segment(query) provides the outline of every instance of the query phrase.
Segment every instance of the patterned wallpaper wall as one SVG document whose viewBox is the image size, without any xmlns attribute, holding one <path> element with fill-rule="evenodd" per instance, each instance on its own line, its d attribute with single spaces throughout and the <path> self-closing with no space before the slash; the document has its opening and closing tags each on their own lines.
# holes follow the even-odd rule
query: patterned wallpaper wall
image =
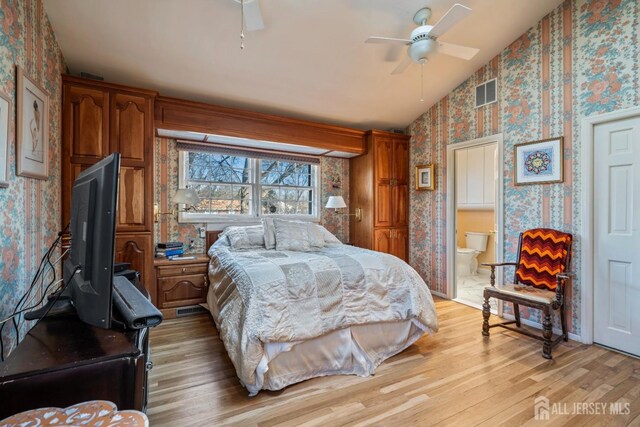
<svg viewBox="0 0 640 427">
<path fill-rule="evenodd" d="M 154 181 L 155 201 L 160 207 L 160 212 L 168 212 L 171 207 L 176 208 L 171 201 L 178 187 L 178 153 L 175 140 L 164 138 L 156 138 L 155 153 L 155 177 Z M 349 186 L 349 164 L 348 160 L 327 157 L 323 157 L 320 164 L 321 174 L 321 207 L 325 206 L 329 195 L 343 195 L 348 206 Z M 206 227 L 206 224 L 178 223 L 175 215 L 161 215 L 155 227 L 155 241 L 180 241 L 188 244 L 193 239 L 194 245 L 192 252 L 201 253 L 205 252 L 205 240 L 199 237 L 198 227 Z M 347 217 L 322 208 L 320 223 L 345 243 L 349 235 Z M 334 183 L 339 183 L 340 188 L 334 188 Z"/>
<path fill-rule="evenodd" d="M 61 74 L 65 68 L 63 58 L 43 6 L 42 0 L 0 0 L 0 91 L 13 101 L 14 110 L 10 118 L 10 131 L 9 188 L 0 188 L 0 249 L 2 253 L 0 260 L 0 318 L 7 316 L 30 282 L 43 254 L 56 237 L 60 227 L 60 122 Z M 45 181 L 15 176 L 15 114 L 16 90 L 15 65 L 21 65 L 27 74 L 50 93 L 49 142 L 49 178 Z M 6 333 L 12 328 L 5 328 L 3 339 L 5 344 L 11 347 L 15 337 Z"/>
<path fill-rule="evenodd" d="M 549 227 L 573 233 L 575 237 L 572 271 L 576 274 L 573 287 L 569 292 L 569 331 L 579 334 L 581 240 L 580 195 L 582 182 L 580 172 L 580 122 L 583 117 L 640 105 L 640 3 L 636 0 L 568 0 L 519 38 L 462 84 L 413 122 L 408 129 L 412 136 L 411 164 L 432 163 L 437 164 L 436 192 L 411 192 L 411 224 L 410 261 L 433 290 L 444 293 L 446 289 L 446 243 L 445 231 L 446 145 L 503 132 L 505 169 L 504 176 L 504 261 L 515 261 L 518 233 L 526 228 Z M 513 144 L 562 135 L 565 139 L 564 156 L 565 180 L 562 184 L 518 186 L 513 185 Z M 498 79 L 498 102 L 475 110 L 473 106 L 475 85 L 494 77 Z M 524 310 L 524 317 L 539 321 L 539 312 Z"/>
</svg>

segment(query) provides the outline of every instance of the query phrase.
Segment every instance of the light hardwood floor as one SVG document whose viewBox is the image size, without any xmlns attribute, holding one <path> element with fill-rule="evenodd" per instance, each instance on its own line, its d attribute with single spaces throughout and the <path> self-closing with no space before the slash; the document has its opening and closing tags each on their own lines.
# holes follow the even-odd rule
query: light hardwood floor
<svg viewBox="0 0 640 427">
<path fill-rule="evenodd" d="M 276 392 L 264 391 L 251 399 L 240 385 L 211 319 L 207 314 L 167 321 L 151 333 L 153 368 L 150 374 L 150 399 L 148 412 L 151 426 L 290 425 L 388 425 L 392 426 L 425 425 L 545 425 L 534 419 L 534 398 L 545 395 L 556 409 L 572 413 L 574 402 L 628 402 L 630 409 L 628 415 L 567 415 L 551 414 L 549 425 L 640 425 L 640 361 L 596 346 L 586 346 L 571 341 L 554 348 L 554 360 L 548 361 L 541 357 L 541 342 L 495 327 L 489 340 L 481 336 L 481 312 L 452 301 L 438 300 L 436 304 L 441 330 L 433 336 L 426 336 L 400 354 L 383 363 L 373 377 L 339 376 L 312 379 Z"/>
</svg>

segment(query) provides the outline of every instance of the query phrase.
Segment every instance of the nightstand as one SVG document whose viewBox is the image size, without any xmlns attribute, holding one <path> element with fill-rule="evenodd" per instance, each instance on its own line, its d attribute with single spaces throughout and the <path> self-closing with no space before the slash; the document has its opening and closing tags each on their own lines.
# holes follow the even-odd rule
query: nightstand
<svg viewBox="0 0 640 427">
<path fill-rule="evenodd" d="M 157 306 L 166 318 L 176 318 L 176 309 L 205 303 L 208 289 L 208 271 L 209 257 L 203 254 L 194 259 L 186 260 L 176 260 L 158 259 L 154 261 L 157 295 Z"/>
</svg>

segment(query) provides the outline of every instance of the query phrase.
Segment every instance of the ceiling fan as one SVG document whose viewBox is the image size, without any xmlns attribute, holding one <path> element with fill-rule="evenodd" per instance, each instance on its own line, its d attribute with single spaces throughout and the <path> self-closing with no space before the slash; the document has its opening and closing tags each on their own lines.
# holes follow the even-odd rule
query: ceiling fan
<svg viewBox="0 0 640 427">
<path fill-rule="evenodd" d="M 411 63 L 425 64 L 433 53 L 441 53 L 470 61 L 479 51 L 479 49 L 443 42 L 436 40 L 471 13 L 471 9 L 456 2 L 436 24 L 432 26 L 426 24 L 432 13 L 430 8 L 422 8 L 414 15 L 413 20 L 418 27 L 413 30 L 408 39 L 380 37 L 369 37 L 364 43 L 391 44 L 403 44 L 409 46 L 407 52 L 408 56 L 393 70 L 391 74 L 402 74 Z"/>
<path fill-rule="evenodd" d="M 240 21 L 241 19 L 240 44 L 240 48 L 244 50 L 244 30 L 251 31 L 255 31 L 264 29 L 264 23 L 260 8 L 259 0 L 234 0 L 235 2 L 240 4 L 241 8 Z"/>
</svg>

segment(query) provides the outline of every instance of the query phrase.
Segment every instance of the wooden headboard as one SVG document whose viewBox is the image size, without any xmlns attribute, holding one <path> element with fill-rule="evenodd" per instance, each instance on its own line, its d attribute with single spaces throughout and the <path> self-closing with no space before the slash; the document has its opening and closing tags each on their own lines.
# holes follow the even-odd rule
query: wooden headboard
<svg viewBox="0 0 640 427">
<path fill-rule="evenodd" d="M 223 230 L 215 230 L 211 231 L 206 231 L 206 241 L 205 252 L 208 252 L 209 249 L 213 243 L 214 243 L 218 240 L 219 234 L 221 234 Z"/>
</svg>

